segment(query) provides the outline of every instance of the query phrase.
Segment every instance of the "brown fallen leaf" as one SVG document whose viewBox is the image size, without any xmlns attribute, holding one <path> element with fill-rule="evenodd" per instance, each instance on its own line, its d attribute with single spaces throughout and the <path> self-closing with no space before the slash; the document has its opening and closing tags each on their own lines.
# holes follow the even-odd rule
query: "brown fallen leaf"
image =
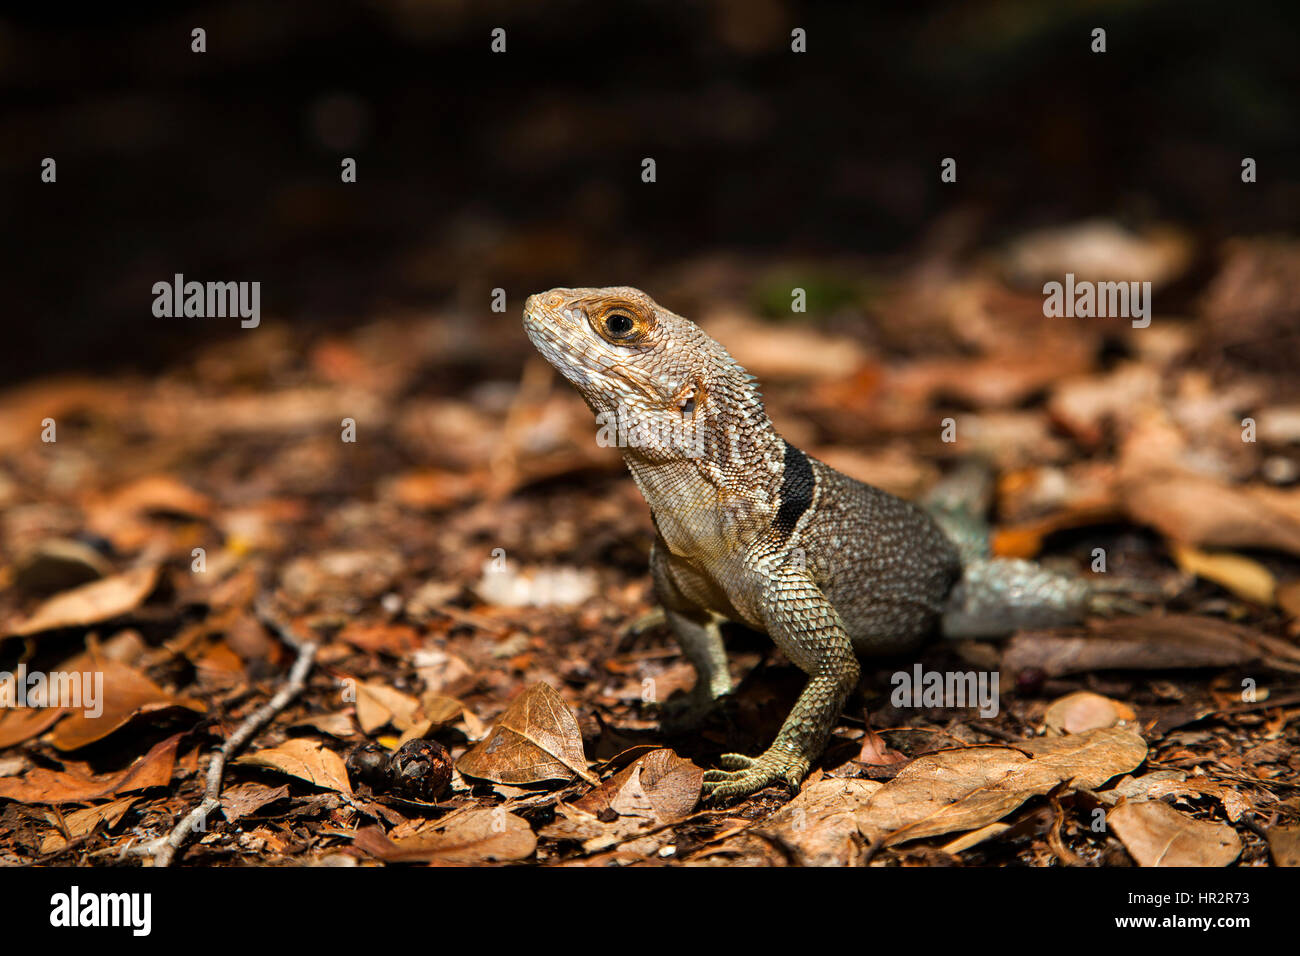
<svg viewBox="0 0 1300 956">
<path fill-rule="evenodd" d="M 68 712 L 68 708 L 0 708 L 0 750 L 36 737 L 52 726 Z"/>
<path fill-rule="evenodd" d="M 852 778 L 823 778 L 805 786 L 796 797 L 761 823 L 757 829 L 769 837 L 775 836 L 786 846 L 797 850 L 802 866 L 843 866 L 852 864 L 865 841 L 858 821 L 871 799 L 884 786 L 881 782 Z M 759 840 L 759 836 L 741 833 L 744 840 Z"/>
<path fill-rule="evenodd" d="M 855 479 L 875 486 L 898 496 L 913 499 L 918 498 L 940 478 L 938 469 L 897 447 L 889 447 L 873 454 L 865 453 L 856 447 L 834 446 L 819 446 L 808 449 L 808 455 Z"/>
<path fill-rule="evenodd" d="M 391 839 L 377 827 L 368 827 L 357 832 L 353 845 L 384 862 L 430 862 L 459 865 L 528 859 L 536 849 L 537 839 L 526 821 L 499 806 L 495 809 L 474 809 L 455 816 L 445 827 L 437 831 L 395 841 Z"/>
<path fill-rule="evenodd" d="M 111 802 L 77 811 L 63 817 L 63 825 L 67 835 L 57 830 L 46 835 L 40 849 L 40 854 L 49 854 L 63 849 L 69 845 L 69 840 L 76 840 L 90 833 L 103 822 L 110 829 L 118 822 L 139 798 L 134 796 L 120 798 Z M 47 818 L 52 823 L 56 823 L 58 819 L 53 813 L 47 813 Z"/>
<path fill-rule="evenodd" d="M 145 600 L 157 585 L 160 570 L 158 565 L 138 568 L 79 586 L 51 597 L 40 605 L 27 617 L 11 623 L 5 631 L 7 636 L 26 636 L 57 629 L 89 626 L 121 616 L 133 610 Z"/>
<path fill-rule="evenodd" d="M 890 376 L 888 387 L 891 392 L 917 400 L 930 401 L 937 397 L 958 399 L 977 408 L 1011 408 L 1068 376 L 1088 371 L 1093 363 L 1088 343 L 1080 341 L 1056 349 L 1049 355 L 1031 347 L 978 358 L 937 358 L 913 362 L 898 369 Z"/>
<path fill-rule="evenodd" d="M 1254 809 L 1254 804 L 1245 794 L 1234 787 L 1209 780 L 1203 777 L 1192 777 L 1179 780 L 1167 779 L 1154 782 L 1146 788 L 1145 799 L 1158 800 L 1168 796 L 1184 798 L 1193 798 L 1209 797 L 1216 800 L 1222 805 L 1225 814 L 1231 822 L 1238 822 L 1244 814 Z"/>
<path fill-rule="evenodd" d="M 1213 618 L 1190 615 L 1169 615 L 1101 620 L 1090 624 L 1088 631 L 1028 631 L 1017 634 L 1004 646 L 1001 668 L 1013 674 L 1037 668 L 1050 677 L 1106 669 L 1157 669 L 1225 667 L 1257 661 L 1262 655 L 1260 635 L 1254 630 Z"/>
<path fill-rule="evenodd" d="M 531 685 L 515 698 L 486 738 L 459 759 L 457 767 L 463 774 L 506 784 L 528 784 L 551 780 L 570 780 L 576 775 L 595 786 L 600 782 L 588 769 L 577 720 L 557 692 L 543 681 Z"/>
<path fill-rule="evenodd" d="M 955 856 L 991 838 L 999 835 L 1012 828 L 1010 824 L 995 822 L 975 830 L 965 833 L 941 847 L 942 852 Z"/>
<path fill-rule="evenodd" d="M 791 325 L 776 325 L 758 320 L 751 313 L 721 307 L 706 315 L 700 324 L 721 341 L 727 341 L 738 362 L 761 378 L 831 380 L 852 374 L 869 356 L 860 342 L 848 336 L 830 336 L 824 332 Z"/>
<path fill-rule="evenodd" d="M 13 800 L 20 803 L 39 803 L 56 804 L 72 802 L 85 802 L 157 786 L 165 786 L 170 782 L 175 762 L 178 744 L 183 734 L 175 734 L 160 742 L 122 771 L 115 774 L 92 775 L 76 770 L 55 771 L 41 767 L 33 768 L 20 778 L 0 778 L 0 798 Z"/>
<path fill-rule="evenodd" d="M 385 499 L 391 499 L 408 508 L 435 511 L 450 507 L 480 493 L 484 478 L 483 474 L 455 472 L 443 469 L 426 468 L 396 475 L 381 484 L 380 496 Z"/>
<path fill-rule="evenodd" d="M 356 690 L 356 717 L 363 731 L 368 735 L 391 723 L 397 730 L 406 730 L 411 726 L 420 707 L 420 701 L 381 682 L 358 683 Z"/>
<path fill-rule="evenodd" d="M 30 446 L 31 435 L 38 434 L 46 417 L 62 422 L 65 417 L 81 414 L 103 421 L 113 421 L 134 404 L 130 388 L 119 381 L 93 380 L 80 377 L 61 376 L 53 378 L 43 376 L 27 384 L 6 389 L 0 396 L 0 450 L 7 454 Z"/>
<path fill-rule="evenodd" d="M 1181 570 L 1217 583 L 1242 598 L 1266 606 L 1272 606 L 1278 583 L 1271 572 L 1260 563 L 1240 555 L 1224 552 L 1210 553 L 1188 546 L 1174 543 L 1172 549 L 1175 560 Z"/>
<path fill-rule="evenodd" d="M 1042 551 L 1044 541 L 1048 535 L 1064 530 L 1103 524 L 1115 521 L 1123 515 L 1117 504 L 1101 501 L 1061 510 L 1031 522 L 996 529 L 990 539 L 991 550 L 996 556 L 1003 557 L 1032 559 Z"/>
<path fill-rule="evenodd" d="M 864 832 L 888 845 L 954 831 L 976 829 L 1002 818 L 1031 797 L 1043 794 L 1065 781 L 1075 788 L 1093 789 L 1115 775 L 1133 770 L 1146 759 L 1147 746 L 1140 736 L 1128 729 L 1106 728 L 1075 735 L 1022 742 L 1017 749 L 1006 747 L 973 747 L 927 755 L 914 760 L 874 795 L 857 820 Z"/>
<path fill-rule="evenodd" d="M 1177 866 L 1220 867 L 1229 865 L 1238 857 L 1242 848 L 1241 840 L 1232 828 L 1224 825 L 1196 820 L 1157 800 L 1123 803 L 1107 813 L 1107 823 L 1140 867 L 1173 867 Z"/>
<path fill-rule="evenodd" d="M 1121 479 L 1120 494 L 1133 521 L 1154 527 L 1173 541 L 1202 548 L 1269 548 L 1300 556 L 1300 491 L 1275 489 L 1264 486 L 1232 485 L 1185 470 L 1163 469 L 1127 474 Z"/>
<path fill-rule="evenodd" d="M 703 770 L 666 749 L 659 749 L 636 760 L 594 793 L 573 804 L 560 803 L 556 808 L 556 819 L 541 831 L 541 835 L 554 840 L 580 842 L 586 853 L 594 853 L 618 846 L 621 852 L 652 858 L 677 838 L 666 824 L 684 819 L 697 802 L 702 786 Z"/>
<path fill-rule="evenodd" d="M 1104 374 L 1073 377 L 1055 383 L 1048 401 L 1048 409 L 1055 421 L 1070 432 L 1084 447 L 1095 448 L 1104 440 L 1106 424 L 1114 421 L 1122 432 L 1143 407 L 1158 403 L 1161 385 L 1160 371 L 1153 366 L 1139 362 L 1127 362 Z"/>
<path fill-rule="evenodd" d="M 615 793 L 610 794 L 612 805 L 604 807 L 599 814 L 562 802 L 556 806 L 556 819 L 540 831 L 540 835 L 552 840 L 579 842 L 586 853 L 596 853 L 619 844 L 624 851 L 651 857 L 674 839 L 670 830 L 660 825 L 653 805 L 642 782 L 642 768 L 637 764 Z"/>
<path fill-rule="evenodd" d="M 366 651 L 387 653 L 395 655 L 407 653 L 419 647 L 421 642 L 419 633 L 412 626 L 383 623 L 367 623 L 359 621 L 352 621 L 339 632 L 338 638 Z"/>
<path fill-rule="evenodd" d="M 1246 813 L 1253 809 L 1253 803 L 1244 793 L 1231 786 L 1213 781 L 1203 776 L 1190 777 L 1184 770 L 1160 770 L 1137 776 L 1126 776 L 1112 786 L 1092 793 L 1102 804 L 1116 807 L 1123 799 L 1131 802 L 1160 800 L 1168 796 L 1183 798 L 1211 797 L 1221 804 L 1228 819 L 1235 824 Z"/>
<path fill-rule="evenodd" d="M 35 594 L 47 595 L 67 590 L 110 575 L 113 571 L 106 559 L 94 548 L 82 541 L 57 537 L 42 540 L 18 556 L 14 563 L 13 583 L 19 590 Z"/>
<path fill-rule="evenodd" d="M 637 759 L 630 765 L 573 804 L 578 809 L 602 818 L 611 811 L 620 815 L 638 815 L 647 809 L 653 823 L 669 823 L 687 817 L 698 802 L 703 780 L 703 770 L 692 762 L 680 757 L 670 749 L 658 749 Z M 644 795 L 644 804 L 638 797 L 634 803 L 628 803 L 634 791 Z"/>
<path fill-rule="evenodd" d="M 344 761 L 338 754 L 307 738 L 290 738 L 277 747 L 265 749 L 238 757 L 234 763 L 270 768 L 308 782 L 318 787 L 348 794 L 352 792 Z"/>
<path fill-rule="evenodd" d="M 452 724 L 463 717 L 466 709 L 461 701 L 457 698 L 435 693 L 428 693 L 421 699 L 421 717 L 428 722 L 430 729 L 439 729 Z"/>
<path fill-rule="evenodd" d="M 908 762 L 909 758 L 897 751 L 890 749 L 885 741 L 868 724 L 863 739 L 857 762 L 869 766 L 889 766 Z"/>
<path fill-rule="evenodd" d="M 290 726 L 297 727 L 310 727 L 320 732 L 336 738 L 342 739 L 355 736 L 357 732 L 350 716 L 343 712 L 337 712 L 308 716 Z"/>
<path fill-rule="evenodd" d="M 213 513 L 213 501 L 206 495 L 197 491 L 171 475 L 159 474 L 142 477 L 117 489 L 99 503 L 107 510 L 137 514 L 164 514 L 195 518 L 207 518 Z"/>
<path fill-rule="evenodd" d="M 1132 709 L 1121 703 L 1090 691 L 1079 691 L 1059 698 L 1050 705 L 1044 717 L 1044 723 L 1050 735 L 1075 734 L 1095 729 L 1114 726 L 1125 721 L 1136 720 L 1136 715 Z"/>
<path fill-rule="evenodd" d="M 1159 288 L 1181 275 L 1193 261 L 1196 248 L 1194 238 L 1170 224 L 1157 224 L 1137 233 L 1109 219 L 1096 218 L 1047 227 L 1025 233 L 1009 242 L 1001 258 L 1001 265 L 1010 280 L 1033 287 L 1069 272 L 1086 281 L 1144 280 Z"/>
<path fill-rule="evenodd" d="M 1267 831 L 1271 856 L 1275 865 L 1281 867 L 1300 867 L 1300 826 L 1272 826 Z"/>
<path fill-rule="evenodd" d="M 1300 580 L 1293 580 L 1280 585 L 1275 594 L 1275 599 L 1286 615 L 1293 621 L 1300 621 Z"/>
<path fill-rule="evenodd" d="M 1092 795 L 1107 806 L 1115 806 L 1123 800 L 1141 800 L 1150 799 L 1152 788 L 1156 785 L 1167 781 L 1180 782 L 1187 778 L 1186 772 L 1179 770 L 1158 770 L 1137 776 L 1127 775 L 1105 789 L 1091 791 Z"/>
<path fill-rule="evenodd" d="M 478 739 L 485 730 L 458 699 L 435 693 L 430 693 L 425 695 L 419 703 L 419 707 L 399 739 L 398 747 L 414 739 L 426 738 L 432 733 L 463 719 L 467 721 L 470 739 Z M 471 732 L 475 726 L 479 729 L 478 733 Z"/>
<path fill-rule="evenodd" d="M 228 822 L 232 823 L 275 801 L 288 798 L 290 794 L 289 786 L 271 787 L 257 783 L 250 782 L 224 791 L 220 797 L 223 814 Z"/>
<path fill-rule="evenodd" d="M 97 716 L 89 716 L 84 709 L 72 709 L 53 731 L 51 741 L 60 750 L 73 750 L 102 739 L 125 725 L 136 716 L 177 708 L 186 709 L 199 713 L 207 712 L 203 702 L 170 694 L 136 669 L 106 657 L 91 655 L 86 665 L 102 674 L 102 712 Z M 81 655 L 75 660 L 86 663 L 86 655 Z"/>
</svg>

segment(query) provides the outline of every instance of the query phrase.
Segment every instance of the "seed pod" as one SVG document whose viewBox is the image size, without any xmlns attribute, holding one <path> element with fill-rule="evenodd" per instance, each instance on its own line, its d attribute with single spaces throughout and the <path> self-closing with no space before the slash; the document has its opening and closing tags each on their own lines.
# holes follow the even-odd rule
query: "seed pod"
<svg viewBox="0 0 1300 956">
<path fill-rule="evenodd" d="M 375 792 L 383 792 L 391 787 L 391 779 L 389 767 L 390 756 L 384 748 L 374 743 L 366 743 L 354 749 L 348 757 L 345 766 L 354 785 L 365 784 Z"/>
<path fill-rule="evenodd" d="M 450 754 L 441 744 L 431 740 L 418 739 L 409 741 L 393 753 L 388 762 L 388 771 L 394 793 L 414 799 L 433 802 L 444 792 L 450 783 L 453 769 Z"/>
</svg>

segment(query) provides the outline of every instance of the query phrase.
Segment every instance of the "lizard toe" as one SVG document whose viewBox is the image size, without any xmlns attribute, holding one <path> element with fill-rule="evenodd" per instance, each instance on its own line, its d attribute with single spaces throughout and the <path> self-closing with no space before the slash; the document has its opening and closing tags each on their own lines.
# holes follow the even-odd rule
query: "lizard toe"
<svg viewBox="0 0 1300 956">
<path fill-rule="evenodd" d="M 755 758 L 739 754 L 725 754 L 718 761 L 727 769 L 706 771 L 704 775 L 703 796 L 707 802 L 718 803 L 746 797 L 775 784 L 783 785 L 797 791 L 807 769 L 767 756 Z"/>
<path fill-rule="evenodd" d="M 736 753 L 722 754 L 718 761 L 719 765 L 728 771 L 733 771 L 749 769 L 755 765 L 757 760 L 746 755 Z"/>
</svg>

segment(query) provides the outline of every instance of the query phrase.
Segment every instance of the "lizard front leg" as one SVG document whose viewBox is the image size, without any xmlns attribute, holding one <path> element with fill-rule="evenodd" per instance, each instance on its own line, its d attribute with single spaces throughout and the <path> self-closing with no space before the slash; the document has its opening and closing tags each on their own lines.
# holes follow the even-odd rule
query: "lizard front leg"
<svg viewBox="0 0 1300 956">
<path fill-rule="evenodd" d="M 706 609 L 696 606 L 682 593 L 668 566 L 667 547 L 661 542 L 656 542 L 651 554 L 651 568 L 657 597 L 664 609 L 666 619 L 683 652 L 696 671 L 696 684 L 684 704 L 674 707 L 665 704 L 665 730 L 687 729 L 698 724 L 713 708 L 716 702 L 732 690 L 731 676 L 717 616 Z"/>
<path fill-rule="evenodd" d="M 725 769 L 706 772 L 704 779 L 704 797 L 714 803 L 746 796 L 778 781 L 797 788 L 822 750 L 845 701 L 858 682 L 860 671 L 850 640 L 839 614 L 803 567 L 755 568 L 761 580 L 760 608 L 770 637 L 789 659 L 807 673 L 810 678 L 771 746 L 757 758 L 728 753 L 719 760 Z"/>
</svg>

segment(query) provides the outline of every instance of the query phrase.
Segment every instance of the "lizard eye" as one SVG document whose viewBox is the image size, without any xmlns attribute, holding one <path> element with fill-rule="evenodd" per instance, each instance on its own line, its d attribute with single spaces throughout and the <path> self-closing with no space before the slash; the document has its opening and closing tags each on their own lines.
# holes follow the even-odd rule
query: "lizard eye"
<svg viewBox="0 0 1300 956">
<path fill-rule="evenodd" d="M 604 339 L 614 345 L 624 347 L 633 347 L 639 345 L 646 337 L 653 327 L 654 319 L 635 307 L 617 301 L 606 306 L 598 306 L 589 313 L 592 327 Z"/>
<path fill-rule="evenodd" d="M 636 322 L 628 315 L 621 312 L 612 312 L 605 319 L 605 325 L 610 337 L 620 339 L 628 337 L 635 330 Z"/>
</svg>

